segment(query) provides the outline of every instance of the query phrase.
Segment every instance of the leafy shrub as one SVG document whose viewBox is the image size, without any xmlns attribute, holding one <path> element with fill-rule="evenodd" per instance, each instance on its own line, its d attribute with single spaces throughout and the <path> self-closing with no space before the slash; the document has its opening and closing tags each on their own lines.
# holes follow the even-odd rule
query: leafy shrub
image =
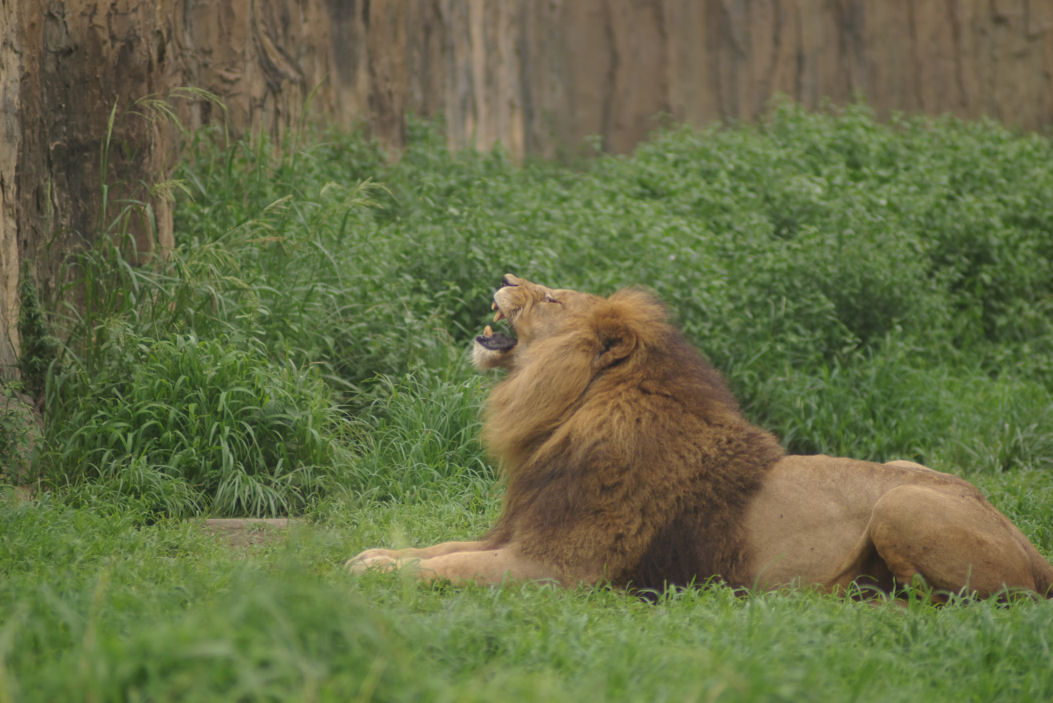
<svg viewBox="0 0 1053 703">
<path fill-rule="evenodd" d="M 898 117 L 882 125 L 864 104 L 817 114 L 782 103 L 761 124 L 700 130 L 683 126 L 660 131 L 631 156 L 605 155 L 577 170 L 536 163 L 518 169 L 504 164 L 502 154 L 448 153 L 430 131 L 420 133 L 403 162 L 381 178 L 398 194 L 397 216 L 378 222 L 384 240 L 414 239 L 421 253 L 400 268 L 429 286 L 407 300 L 442 310 L 452 339 L 465 345 L 484 321 L 487 291 L 507 269 L 544 282 L 605 293 L 630 284 L 654 288 L 687 334 L 728 375 L 754 418 L 778 431 L 798 451 L 839 451 L 878 459 L 896 456 L 966 459 L 943 438 L 960 437 L 963 411 L 980 426 L 1002 421 L 990 404 L 963 410 L 963 390 L 992 386 L 1045 388 L 1023 402 L 1040 427 L 1049 423 L 1053 373 L 1053 256 L 1050 249 L 1053 142 L 1040 136 L 1016 136 L 994 123 Z M 1032 432 L 1025 464 L 1033 465 L 1046 442 Z"/>
</svg>

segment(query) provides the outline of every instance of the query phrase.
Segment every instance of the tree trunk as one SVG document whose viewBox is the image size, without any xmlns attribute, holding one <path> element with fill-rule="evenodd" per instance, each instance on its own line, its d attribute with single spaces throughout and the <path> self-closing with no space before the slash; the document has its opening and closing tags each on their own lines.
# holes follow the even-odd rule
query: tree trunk
<svg viewBox="0 0 1053 703">
<path fill-rule="evenodd" d="M 149 106 L 134 101 L 166 88 L 168 77 L 158 68 L 166 50 L 160 16 L 151 4 L 132 0 L 113 0 L 109 2 L 0 0 L 0 133 L 4 136 L 0 151 L 0 315 L 6 333 L 0 341 L 0 364 L 7 379 L 16 375 L 20 343 L 16 328 L 20 308 L 18 279 L 28 269 L 36 285 L 52 292 L 66 278 L 70 253 L 95 241 L 131 202 L 142 203 L 130 224 L 138 251 L 144 254 L 172 244 L 172 215 L 169 201 L 152 196 L 151 187 L 166 178 L 171 141 L 166 124 L 151 118 Z M 142 219 L 150 213 L 153 223 Z"/>
</svg>

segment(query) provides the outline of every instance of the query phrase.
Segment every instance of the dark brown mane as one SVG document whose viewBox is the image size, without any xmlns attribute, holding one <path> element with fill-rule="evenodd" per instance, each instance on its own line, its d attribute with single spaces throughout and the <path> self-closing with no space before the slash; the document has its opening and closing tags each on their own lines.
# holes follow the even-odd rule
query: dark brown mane
<svg viewBox="0 0 1053 703">
<path fill-rule="evenodd" d="M 598 302 L 554 338 L 542 340 L 524 353 L 526 361 L 495 388 L 487 406 L 485 440 L 506 471 L 507 490 L 502 515 L 487 539 L 496 546 L 514 539 L 524 545 L 524 553 L 572 571 L 585 562 L 614 583 L 656 588 L 720 575 L 735 584 L 745 558 L 739 533 L 726 526 L 740 524 L 745 501 L 756 491 L 766 470 L 784 454 L 775 437 L 745 421 L 725 381 L 666 319 L 665 309 L 651 296 L 639 291 L 625 291 Z M 596 358 L 618 345 L 628 351 L 603 366 Z"/>
</svg>

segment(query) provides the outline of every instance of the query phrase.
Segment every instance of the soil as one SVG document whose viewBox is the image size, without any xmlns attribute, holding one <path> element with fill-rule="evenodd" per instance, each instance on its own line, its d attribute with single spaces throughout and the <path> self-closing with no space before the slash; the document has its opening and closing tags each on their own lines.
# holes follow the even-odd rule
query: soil
<svg viewBox="0 0 1053 703">
<path fill-rule="evenodd" d="M 298 520 L 291 520 L 287 518 L 233 518 L 231 519 L 209 519 L 204 522 L 203 529 L 228 542 L 230 546 L 240 549 L 248 549 L 272 543 L 286 538 L 290 526 L 297 524 Z"/>
</svg>

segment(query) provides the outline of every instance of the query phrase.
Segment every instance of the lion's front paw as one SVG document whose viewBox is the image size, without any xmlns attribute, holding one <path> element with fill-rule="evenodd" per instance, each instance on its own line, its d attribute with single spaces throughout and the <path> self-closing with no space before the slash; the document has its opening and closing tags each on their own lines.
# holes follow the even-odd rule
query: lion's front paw
<svg viewBox="0 0 1053 703">
<path fill-rule="evenodd" d="M 384 550 L 369 550 L 349 560 L 345 564 L 345 569 L 352 574 L 361 574 L 371 570 L 377 570 L 387 572 L 395 570 L 399 568 L 400 564 L 399 560 L 392 556 L 381 554 L 377 554 L 369 555 L 370 552 L 381 552 Z"/>
<path fill-rule="evenodd" d="M 375 548 L 363 551 L 345 563 L 345 567 L 351 574 L 360 574 L 370 570 L 377 570 L 385 572 L 395 571 L 403 567 L 408 562 L 398 551 L 381 548 Z"/>
<path fill-rule="evenodd" d="M 354 562 L 369 560 L 379 557 L 384 557 L 392 559 L 396 559 L 398 555 L 394 550 L 382 548 L 372 548 L 361 552 L 347 562 L 347 566 Z"/>
</svg>

